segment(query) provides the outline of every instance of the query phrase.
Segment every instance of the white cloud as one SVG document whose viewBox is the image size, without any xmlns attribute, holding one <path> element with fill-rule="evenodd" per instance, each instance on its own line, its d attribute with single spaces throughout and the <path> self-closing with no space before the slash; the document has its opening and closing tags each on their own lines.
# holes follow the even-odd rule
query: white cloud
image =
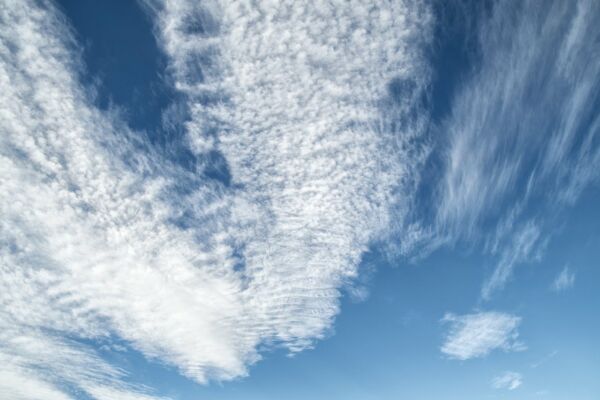
<svg viewBox="0 0 600 400">
<path fill-rule="evenodd" d="M 554 350 L 535 362 L 530 365 L 531 368 L 537 368 L 547 362 L 558 354 L 558 350 Z"/>
<path fill-rule="evenodd" d="M 100 397 L 95 393 L 120 393 L 112 398 L 127 398 L 145 400 L 161 400 L 157 397 L 150 395 L 145 387 L 132 385 L 124 382 L 126 373 L 120 369 L 109 364 L 99 357 L 96 352 L 73 340 L 60 337 L 52 333 L 46 332 L 42 329 L 34 329 L 10 323 L 10 317 L 3 313 L 0 318 L 0 398 L 15 399 L 55 399 L 59 400 L 77 398 L 74 394 L 84 392 L 95 399 L 103 399 L 109 397 Z"/>
<path fill-rule="evenodd" d="M 570 270 L 568 266 L 565 266 L 561 272 L 557 275 L 551 286 L 551 289 L 557 292 L 563 291 L 569 289 L 573 287 L 575 282 L 575 273 Z"/>
<path fill-rule="evenodd" d="M 354 280 L 363 250 L 395 229 L 405 234 L 402 252 L 427 237 L 439 242 L 428 229 L 406 221 L 419 179 L 418 170 L 430 150 L 422 142 L 427 118 L 418 107 L 430 80 L 420 47 L 431 39 L 430 10 L 417 1 L 347 2 L 309 7 L 300 2 L 285 4 L 168 0 L 147 2 L 155 12 L 160 40 L 169 58 L 175 87 L 185 94 L 191 114 L 186 126 L 190 146 L 199 159 L 199 171 L 188 172 L 149 148 L 133 145 L 132 132 L 114 115 L 97 111 L 78 79 L 77 45 L 51 3 L 12 0 L 0 7 L 0 204 L 0 352 L 2 377 L 15 384 L 0 386 L 9 397 L 69 399 L 65 384 L 96 398 L 152 398 L 146 388 L 124 384 L 126 375 L 79 341 L 100 342 L 114 336 L 146 356 L 175 366 L 184 374 L 200 382 L 229 379 L 247 374 L 247 366 L 261 358 L 257 348 L 275 345 L 299 352 L 326 334 L 339 310 L 340 288 Z M 521 204 L 534 197 L 550 181 L 564 203 L 572 202 L 592 178 L 600 157 L 595 140 L 600 122 L 592 120 L 588 135 L 577 141 L 572 134 L 590 114 L 598 67 L 592 63 L 582 69 L 581 54 L 596 54 L 594 47 L 581 49 L 583 38 L 598 34 L 586 2 L 581 2 L 562 46 L 555 69 L 541 71 L 564 84 L 565 96 L 544 88 L 539 102 L 558 119 L 540 128 L 537 109 L 521 119 L 525 105 L 508 101 L 528 93 L 527 84 L 546 54 L 530 54 L 528 19 L 513 30 L 500 6 L 489 32 L 482 32 L 482 47 L 496 40 L 505 44 L 496 55 L 488 53 L 476 80 L 466 84 L 448 123 L 451 145 L 437 222 L 443 233 L 470 236 L 494 208 L 501 208 L 529 158 L 536 157 L 540 137 L 532 133 L 549 129 L 549 141 L 528 180 Z M 489 312 L 443 318 L 451 327 L 441 351 L 455 359 L 482 357 L 494 349 L 517 350 L 524 348 L 517 340 L 518 316 Z M 537 220 L 525 221 L 511 208 L 515 218 L 497 216 L 506 222 L 491 247 L 500 260 L 490 288 L 500 287 L 508 280 L 514 264 L 531 258 L 544 242 Z M 222 153 L 233 177 L 229 186 L 202 177 L 203 158 L 210 150 Z M 514 58 L 516 69 L 499 63 Z M 515 30 L 518 41 L 503 38 Z M 174 223 L 185 217 L 186 228 Z M 567 12 L 558 6 L 551 14 Z"/>
<path fill-rule="evenodd" d="M 28 381 L 34 392 L 10 392 L 12 397 L 69 398 L 65 385 L 95 398 L 151 398 L 145 388 L 123 384 L 126 375 L 79 342 L 100 342 L 114 336 L 147 357 L 174 365 L 184 374 L 200 382 L 245 376 L 248 365 L 260 359 L 259 346 L 280 345 L 297 352 L 326 334 L 339 310 L 340 288 L 355 278 L 361 254 L 371 242 L 385 235 L 392 218 L 402 223 L 414 184 L 413 168 L 423 159 L 426 150 L 414 143 L 423 132 L 423 120 L 411 117 L 428 78 L 418 47 L 429 35 L 429 13 L 416 2 L 382 2 L 381 6 L 365 8 L 360 2 L 311 9 L 298 2 L 288 7 L 257 4 L 264 10 L 246 9 L 244 2 L 224 2 L 224 6 L 170 0 L 159 16 L 177 87 L 187 94 L 193 116 L 187 127 L 191 144 L 200 157 L 210 148 L 222 151 L 231 169 L 233 184 L 229 187 L 180 168 L 150 148 L 135 146 L 132 132 L 116 116 L 96 110 L 78 80 L 77 46 L 51 2 L 5 1 L 0 10 L 0 200 L 2 205 L 0 223 L 0 354 L 13 381 Z M 388 92 L 389 81 L 399 96 L 392 101 Z M 185 218 L 186 228 L 173 222 Z"/>
<path fill-rule="evenodd" d="M 151 396 L 140 393 L 133 393 L 130 391 L 125 391 L 116 389 L 112 387 L 102 386 L 94 386 L 86 388 L 86 391 L 94 398 L 98 400 L 112 400 L 116 399 L 123 400 L 155 400 L 156 397 Z"/>
<path fill-rule="evenodd" d="M 544 3 L 545 12 L 540 12 L 540 4 L 531 0 L 517 4 L 496 3 L 489 14 L 483 15 L 477 35 L 480 52 L 474 73 L 463 82 L 453 100 L 451 112 L 441 129 L 448 134 L 449 147 L 445 153 L 446 163 L 438 194 L 437 226 L 441 236 L 453 241 L 462 240 L 485 243 L 490 254 L 498 258 L 495 271 L 482 290 L 483 297 L 490 297 L 494 291 L 502 288 L 512 274 L 515 265 L 535 259 L 547 243 L 556 216 L 564 207 L 574 203 L 583 189 L 598 178 L 600 167 L 600 117 L 597 111 L 600 88 L 600 51 L 594 43 L 600 39 L 600 28 L 596 22 L 600 9 L 599 2 L 584 0 L 574 3 Z"/>
<path fill-rule="evenodd" d="M 539 245 L 541 233 L 539 227 L 535 222 L 527 221 L 521 228 L 513 228 L 511 239 L 511 243 L 502 248 L 500 255 L 500 259 L 493 273 L 484 283 L 482 290 L 482 298 L 489 299 L 494 291 L 499 288 L 503 287 L 510 277 L 515 266 L 520 263 L 530 261 L 535 258 L 534 249 Z"/>
<path fill-rule="evenodd" d="M 416 2 L 376 2 L 367 6 L 354 2 L 309 7 L 300 3 L 257 2 L 252 8 L 242 2 L 215 2 L 170 1 L 153 3 L 162 45 L 170 57 L 175 86 L 187 95 L 192 117 L 186 125 L 191 146 L 199 156 L 216 149 L 225 156 L 236 188 L 231 213 L 238 228 L 230 232 L 237 243 L 243 243 L 244 273 L 251 283 L 241 295 L 244 304 L 253 310 L 245 322 L 252 346 L 260 340 L 283 342 L 292 352 L 302 349 L 326 333 L 338 311 L 338 288 L 356 276 L 360 257 L 371 241 L 386 235 L 391 222 L 402 224 L 412 190 L 413 170 L 424 157 L 425 151 L 412 143 L 423 133 L 423 119 L 410 117 L 428 80 L 427 68 L 423 68 L 420 45 L 428 38 L 430 17 L 427 9 Z M 390 100 L 390 81 L 400 97 Z"/>
<path fill-rule="evenodd" d="M 13 365 L 9 365 L 10 369 L 0 369 L 0 398 L 15 400 L 36 400 L 40 399 L 55 400 L 73 400 L 70 396 L 43 380 L 31 375 L 24 371 L 20 371 Z"/>
<path fill-rule="evenodd" d="M 523 376 L 519 373 L 510 371 L 506 371 L 492 380 L 492 387 L 495 389 L 499 389 L 514 390 L 521 386 L 523 382 Z"/>
<path fill-rule="evenodd" d="M 520 351 L 525 349 L 525 345 L 518 340 L 518 328 L 522 318 L 513 315 L 497 312 L 480 312 L 461 316 L 449 313 L 441 321 L 450 325 L 441 349 L 442 353 L 454 359 L 464 360 L 486 356 L 492 351 L 498 349 L 506 351 Z"/>
</svg>

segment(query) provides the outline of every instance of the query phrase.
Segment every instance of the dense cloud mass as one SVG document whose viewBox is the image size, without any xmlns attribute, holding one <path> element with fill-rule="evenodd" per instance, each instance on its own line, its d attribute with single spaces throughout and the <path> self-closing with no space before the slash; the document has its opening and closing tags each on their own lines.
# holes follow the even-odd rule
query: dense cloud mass
<svg viewBox="0 0 600 400">
<path fill-rule="evenodd" d="M 148 357 L 164 360 L 195 380 L 229 379 L 246 374 L 247 365 L 259 359 L 258 344 L 279 344 L 298 352 L 326 333 L 338 311 L 339 288 L 356 276 L 362 251 L 384 233 L 393 209 L 400 220 L 404 201 L 393 197 L 414 185 L 407 175 L 422 153 L 409 151 L 410 141 L 422 134 L 423 124 L 416 118 L 398 128 L 391 122 L 411 113 L 427 79 L 422 73 L 418 43 L 427 40 L 429 17 L 427 9 L 415 3 L 391 2 L 367 9 L 353 3 L 314 10 L 295 4 L 250 13 L 242 3 L 229 3 L 224 7 L 172 1 L 157 7 L 158 28 L 167 53 L 171 56 L 175 85 L 186 94 L 192 116 L 186 126 L 190 145 L 200 159 L 212 152 L 224 155 L 232 181 L 207 179 L 203 174 L 186 171 L 138 141 L 118 117 L 97 111 L 76 78 L 80 68 L 75 45 L 64 20 L 51 5 L 14 1 L 2 7 L 2 104 L 2 219 L 1 340 L 5 389 L 13 399 L 46 396 L 69 398 L 53 385 L 66 385 L 96 398 L 110 398 L 116 392 L 142 397 L 143 388 L 128 387 L 121 380 L 123 372 L 114 369 L 80 342 L 122 340 Z M 390 80 L 410 89 L 397 99 L 387 88 Z M 32 393 L 22 392 L 17 381 L 37 380 Z"/>
<path fill-rule="evenodd" d="M 354 275 L 362 253 L 370 242 L 386 232 L 394 203 L 404 206 L 406 199 L 393 198 L 410 190 L 411 168 L 421 160 L 409 142 L 424 131 L 421 121 L 415 120 L 395 129 L 393 121 L 407 121 L 426 82 L 418 45 L 427 39 L 429 18 L 425 7 L 403 2 L 382 2 L 368 7 L 360 2 L 313 7 L 295 2 L 257 4 L 256 10 L 241 1 L 224 5 L 172 2 L 157 5 L 160 34 L 165 51 L 171 56 L 175 85 L 188 96 L 192 117 L 187 126 L 192 148 L 201 155 L 215 150 L 223 153 L 231 172 L 232 216 L 237 227 L 230 233 L 243 249 L 244 274 L 249 286 L 242 294 L 245 303 L 254 309 L 251 318 L 248 341 L 257 342 L 255 335 L 281 340 L 298 349 L 310 344 L 310 338 L 321 336 L 337 312 L 338 287 Z M 394 80 L 411 89 L 398 99 L 392 99 L 388 86 Z M 403 216 L 399 211 L 391 217 L 401 221 Z M 383 108 L 386 101 L 392 110 Z"/>
</svg>

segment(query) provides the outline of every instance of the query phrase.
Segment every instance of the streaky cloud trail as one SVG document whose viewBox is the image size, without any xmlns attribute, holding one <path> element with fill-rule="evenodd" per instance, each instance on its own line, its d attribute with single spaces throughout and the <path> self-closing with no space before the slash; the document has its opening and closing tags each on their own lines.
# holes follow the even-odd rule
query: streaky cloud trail
<svg viewBox="0 0 600 400">
<path fill-rule="evenodd" d="M 600 50 L 597 45 L 600 35 L 600 28 L 596 22 L 600 12 L 599 2 L 583 0 L 575 2 L 496 2 L 487 13 L 483 12 L 476 36 L 478 48 L 474 71 L 465 78 L 451 101 L 450 115 L 441 125 L 441 131 L 446 135 L 449 146 L 441 150 L 445 163 L 436 197 L 436 230 L 444 243 L 473 242 L 482 244 L 484 252 L 496 258 L 496 267 L 482 287 L 482 298 L 488 299 L 508 282 L 516 265 L 540 259 L 551 238 L 556 219 L 566 207 L 574 204 L 583 190 L 598 179 L 600 168 Z"/>
</svg>

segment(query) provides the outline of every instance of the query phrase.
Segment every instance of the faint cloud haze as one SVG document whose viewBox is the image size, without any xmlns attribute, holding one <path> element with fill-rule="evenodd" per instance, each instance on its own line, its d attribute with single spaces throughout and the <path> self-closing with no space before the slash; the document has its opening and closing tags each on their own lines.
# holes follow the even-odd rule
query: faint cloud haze
<svg viewBox="0 0 600 400">
<path fill-rule="evenodd" d="M 569 267 L 565 266 L 561 272 L 557 275 L 551 286 L 551 289 L 556 292 L 564 291 L 573 287 L 575 283 L 575 273 L 571 271 Z"/>
<path fill-rule="evenodd" d="M 512 391 L 520 387 L 523 383 L 523 376 L 519 373 L 510 371 L 506 371 L 492 380 L 492 387 L 495 389 L 504 389 Z"/>
</svg>

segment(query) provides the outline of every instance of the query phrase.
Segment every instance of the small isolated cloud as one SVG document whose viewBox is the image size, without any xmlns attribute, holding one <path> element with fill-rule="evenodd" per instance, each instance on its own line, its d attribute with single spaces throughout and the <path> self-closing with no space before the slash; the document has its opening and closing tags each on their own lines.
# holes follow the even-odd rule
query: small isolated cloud
<svg viewBox="0 0 600 400">
<path fill-rule="evenodd" d="M 551 290 L 558 292 L 566 290 L 572 288 L 575 282 L 575 273 L 571 271 L 566 265 L 563 270 L 557 275 L 551 286 Z"/>
<path fill-rule="evenodd" d="M 441 321 L 450 324 L 450 328 L 445 338 L 445 342 L 440 350 L 450 358 L 464 360 L 487 356 L 492 350 L 499 349 L 506 351 L 520 351 L 526 348 L 523 343 L 518 341 L 518 327 L 521 321 L 520 317 L 505 313 L 497 312 L 481 312 L 459 316 L 448 312 Z"/>
<path fill-rule="evenodd" d="M 520 373 L 509 371 L 507 371 L 496 377 L 492 380 L 492 387 L 495 389 L 501 389 L 512 390 L 516 389 L 521 386 L 523 382 L 523 378 Z"/>
<path fill-rule="evenodd" d="M 558 354 L 558 350 L 554 350 L 539 360 L 535 362 L 530 365 L 531 368 L 537 368 L 548 361 L 549 360 L 554 357 Z"/>
</svg>

